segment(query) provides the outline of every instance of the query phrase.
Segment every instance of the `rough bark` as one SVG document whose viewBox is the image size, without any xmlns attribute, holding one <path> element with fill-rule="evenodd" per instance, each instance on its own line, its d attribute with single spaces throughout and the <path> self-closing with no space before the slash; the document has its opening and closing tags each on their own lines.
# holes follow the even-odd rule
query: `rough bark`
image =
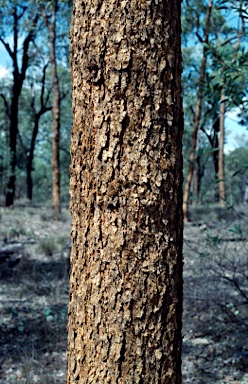
<svg viewBox="0 0 248 384">
<path fill-rule="evenodd" d="M 218 180 L 219 198 L 219 202 L 221 206 L 225 206 L 226 202 L 226 196 L 225 183 L 224 178 L 225 180 L 224 163 L 224 140 L 225 128 L 224 124 L 225 114 L 225 95 L 222 91 L 221 95 L 220 112 L 220 124 L 219 145 L 218 166 Z"/>
<path fill-rule="evenodd" d="M 70 190 L 71 198 L 72 227 L 71 238 L 72 242 L 68 334 L 68 363 L 67 384 L 78 383 L 116 383 L 181 384 L 181 325 L 182 303 L 182 136 L 183 129 L 181 100 L 180 1 L 158 0 L 135 1 L 91 0 L 84 2 L 75 0 L 71 33 L 71 64 L 74 124 L 72 130 L 71 153 L 72 157 Z"/>
<path fill-rule="evenodd" d="M 197 99 L 194 116 L 194 123 L 192 133 L 191 145 L 187 175 L 185 182 L 183 200 L 183 205 L 184 219 L 186 223 L 189 219 L 189 206 L 190 192 L 193 175 L 194 171 L 195 161 L 195 153 L 196 149 L 198 132 L 200 123 L 201 115 L 202 100 L 203 88 L 205 77 L 206 68 L 207 60 L 207 48 L 206 44 L 208 43 L 209 30 L 211 14 L 212 10 L 212 0 L 209 0 L 206 16 L 205 27 L 205 31 L 204 42 L 205 44 L 203 48 L 203 54 L 200 73 L 199 84 L 197 95 Z"/>
</svg>

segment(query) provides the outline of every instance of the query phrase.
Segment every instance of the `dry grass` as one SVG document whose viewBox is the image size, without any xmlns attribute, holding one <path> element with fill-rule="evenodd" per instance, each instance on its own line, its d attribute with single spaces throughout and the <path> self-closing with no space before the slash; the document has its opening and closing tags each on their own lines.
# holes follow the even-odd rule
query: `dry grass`
<svg viewBox="0 0 248 384">
<path fill-rule="evenodd" d="M 12 209 L 0 208 L 0 245 L 3 240 L 8 243 L 21 242 L 25 244 L 20 263 L 11 269 L 6 263 L 0 264 L 1 289 L 0 294 L 0 384 L 32 383 L 47 384 L 64 383 L 66 368 L 68 277 L 68 266 L 67 259 L 69 252 L 68 244 L 70 229 L 70 215 L 68 211 L 62 212 L 61 220 L 54 222 L 48 209 L 37 209 L 29 207 Z M 197 218 L 202 224 L 192 223 L 185 226 L 185 236 L 184 255 L 185 259 L 184 280 L 184 320 L 183 383 L 210 384 L 219 383 L 248 384 L 247 305 L 240 291 L 247 293 L 248 246 L 247 242 L 248 224 L 244 215 L 241 220 L 229 212 L 227 217 L 221 211 L 221 221 L 217 221 L 218 215 L 210 210 L 198 209 Z"/>
<path fill-rule="evenodd" d="M 21 256 L 21 262 L 13 268 L 9 268 L 7 264 L 1 264 L 1 283 L 0 348 L 0 361 L 1 365 L 0 378 L 0 384 L 31 383 L 42 383 L 46 384 L 63 383 L 65 378 L 66 364 L 66 350 L 67 336 L 66 332 L 67 314 L 68 286 L 67 256 L 69 255 L 69 249 L 65 250 L 65 239 L 69 239 L 70 225 L 70 215 L 66 213 L 67 220 L 55 222 L 51 220 L 44 223 L 39 210 L 17 208 L 13 210 L 2 209 L 2 219 L 0 223 L 0 239 L 5 239 L 8 243 L 17 241 L 25 243 L 25 250 Z M 15 228 L 15 236 L 6 239 L 6 228 Z M 28 229 L 25 233 L 19 230 L 20 223 Z"/>
</svg>

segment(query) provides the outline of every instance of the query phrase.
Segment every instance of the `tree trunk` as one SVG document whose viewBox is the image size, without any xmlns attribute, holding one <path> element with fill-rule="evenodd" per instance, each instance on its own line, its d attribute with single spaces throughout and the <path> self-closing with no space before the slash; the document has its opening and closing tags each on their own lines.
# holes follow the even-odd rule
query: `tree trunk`
<svg viewBox="0 0 248 384">
<path fill-rule="evenodd" d="M 40 117 L 41 117 L 42 113 L 36 113 L 34 117 L 34 126 L 30 145 L 29 152 L 27 159 L 26 171 L 27 173 L 27 197 L 31 202 L 33 195 L 33 184 L 32 177 L 33 163 L 35 147 L 36 140 L 38 133 Z"/>
<path fill-rule="evenodd" d="M 9 158 L 8 179 L 6 195 L 6 206 L 11 206 L 14 202 L 15 192 L 16 170 L 17 159 L 16 156 L 17 134 L 18 130 L 18 105 L 19 99 L 17 83 L 15 79 L 15 73 L 14 76 L 14 81 L 12 93 L 10 116 L 10 126 L 9 143 L 9 147 L 10 153 Z"/>
<path fill-rule="evenodd" d="M 201 187 L 201 182 L 204 175 L 205 167 L 205 165 L 200 163 L 202 162 L 201 161 L 202 155 L 198 154 L 196 157 L 195 162 L 196 160 L 196 166 L 194 170 L 194 204 L 198 206 L 200 193 Z"/>
<path fill-rule="evenodd" d="M 226 195 L 225 184 L 224 177 L 225 179 L 224 164 L 224 129 L 225 109 L 225 95 L 222 91 L 221 95 L 220 112 L 220 127 L 219 146 L 218 167 L 218 177 L 219 197 L 219 201 L 220 205 L 224 207 L 226 203 Z"/>
<path fill-rule="evenodd" d="M 60 97 L 59 80 L 57 71 L 56 50 L 56 17 L 58 6 L 58 0 L 53 0 L 53 6 L 51 18 L 53 19 L 49 23 L 47 17 L 46 18 L 47 25 L 49 30 L 50 38 L 50 59 L 52 70 L 53 96 L 53 101 L 52 114 L 53 118 L 52 127 L 53 134 L 52 147 L 52 195 L 53 217 L 56 221 L 61 210 L 60 185 L 60 156 L 59 152 L 60 144 Z"/>
<path fill-rule="evenodd" d="M 198 196 L 199 198 L 198 193 L 198 171 L 196 167 L 194 168 L 193 179 L 193 184 L 194 204 L 197 205 L 198 205 Z"/>
<path fill-rule="evenodd" d="M 6 198 L 6 206 L 11 206 L 14 202 L 15 192 L 16 170 L 17 159 L 16 156 L 17 134 L 18 130 L 18 107 L 20 91 L 19 80 L 19 74 L 17 57 L 18 51 L 18 20 L 17 9 L 18 8 L 14 7 L 13 18 L 13 50 L 12 54 L 13 70 L 13 82 L 11 99 L 10 116 L 10 123 L 9 146 L 10 154 L 9 159 L 8 178 Z"/>
<path fill-rule="evenodd" d="M 192 133 L 191 146 L 187 176 L 185 182 L 183 200 L 183 205 L 184 219 L 186 223 L 189 219 L 189 215 L 188 210 L 189 205 L 190 191 L 193 175 L 194 170 L 195 154 L 196 149 L 198 132 L 201 116 L 202 96 L 205 77 L 206 68 L 207 60 L 207 48 L 206 44 L 208 43 L 209 29 L 212 7 L 212 0 L 209 0 L 209 4 L 207 9 L 205 25 L 205 38 L 204 42 L 205 44 L 203 48 L 203 55 L 200 73 L 199 86 L 197 96 L 197 100 L 195 109 L 193 130 Z"/>
<path fill-rule="evenodd" d="M 220 122 L 219 115 L 216 123 L 214 123 L 213 128 L 214 132 L 213 133 L 212 148 L 213 152 L 212 153 L 213 163 L 215 171 L 216 177 L 218 177 L 218 173 L 219 153 L 219 144 L 218 135 L 220 127 Z"/>
<path fill-rule="evenodd" d="M 181 97 L 180 7 L 181 1 L 161 0 L 155 1 L 86 1 L 75 0 L 71 33 L 71 63 L 74 123 L 72 130 L 71 152 L 72 156 L 70 193 L 71 197 L 72 229 L 71 236 L 72 243 L 68 335 L 68 363 L 67 384 L 78 383 L 108 383 L 181 384 L 182 257 L 182 133 L 183 129 Z"/>
<path fill-rule="evenodd" d="M 21 51 L 23 56 L 19 57 L 19 53 L 20 49 L 18 49 L 19 31 L 20 33 L 19 26 L 20 20 L 28 9 L 24 6 L 21 14 L 18 14 L 18 8 L 15 2 L 13 4 L 13 50 L 11 49 L 9 44 L 0 35 L 0 42 L 3 44 L 11 59 L 13 67 L 13 81 L 10 112 L 10 127 L 9 142 L 10 156 L 8 174 L 8 179 L 6 195 L 6 206 L 11 206 L 14 202 L 15 192 L 16 170 L 17 159 L 16 156 L 16 149 L 18 129 L 18 109 L 19 99 L 22 89 L 23 83 L 25 79 L 29 61 L 29 55 L 28 55 L 30 43 L 33 40 L 38 19 L 38 14 L 35 15 L 33 20 L 30 20 L 30 27 L 29 32 L 23 41 Z M 21 62 L 21 71 L 18 66 L 19 62 Z"/>
<path fill-rule="evenodd" d="M 33 184 L 32 177 L 33 163 L 36 141 L 39 129 L 40 118 L 47 112 L 52 110 L 52 106 L 48 106 L 49 94 L 44 98 L 45 93 L 46 83 L 46 71 L 48 64 L 47 62 L 43 68 L 43 73 L 41 81 L 40 100 L 40 109 L 36 112 L 35 101 L 35 93 L 34 89 L 31 101 L 31 108 L 33 112 L 34 125 L 30 144 L 28 152 L 26 168 L 27 174 L 27 198 L 32 201 L 33 193 Z"/>
</svg>

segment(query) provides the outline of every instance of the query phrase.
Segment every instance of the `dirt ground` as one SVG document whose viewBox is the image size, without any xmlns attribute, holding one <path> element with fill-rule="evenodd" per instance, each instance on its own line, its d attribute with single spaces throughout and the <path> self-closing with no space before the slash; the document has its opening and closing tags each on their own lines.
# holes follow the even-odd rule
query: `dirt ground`
<svg viewBox="0 0 248 384">
<path fill-rule="evenodd" d="M 29 384 L 33 383 L 46 384 L 64 384 L 66 367 L 66 352 L 67 336 L 66 331 L 68 291 L 68 270 L 70 215 L 67 209 L 63 211 L 58 222 L 52 221 L 52 212 L 49 208 L 15 207 L 14 209 L 0 208 L 0 250 L 7 250 L 0 258 L 0 384 Z M 185 225 L 184 236 L 184 317 L 183 340 L 183 383 L 210 384 L 219 383 L 248 384 L 248 255 L 248 207 L 244 206 L 231 211 L 215 209 L 196 209 L 193 213 L 191 223 Z"/>
</svg>

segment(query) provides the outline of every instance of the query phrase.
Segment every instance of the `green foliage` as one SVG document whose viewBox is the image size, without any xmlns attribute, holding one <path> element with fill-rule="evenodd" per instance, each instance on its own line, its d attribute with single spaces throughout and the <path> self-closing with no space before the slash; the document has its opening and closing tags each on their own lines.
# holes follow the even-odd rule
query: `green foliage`
<svg viewBox="0 0 248 384">
<path fill-rule="evenodd" d="M 203 85 L 202 106 L 201 110 L 200 129 L 196 151 L 195 169 L 198 175 L 200 188 L 199 195 L 195 196 L 195 190 L 191 192 L 191 202 L 196 200 L 203 204 L 213 203 L 217 200 L 218 188 L 216 182 L 218 178 L 216 174 L 218 162 L 219 120 L 220 112 L 220 99 L 221 93 L 225 94 L 225 105 L 226 113 L 234 108 L 239 109 L 240 123 L 248 126 L 248 85 L 247 81 L 248 73 L 247 26 L 247 1 L 225 1 L 217 0 L 213 2 L 209 31 L 208 41 L 204 41 L 205 21 L 208 2 L 203 2 L 188 0 L 183 2 L 182 11 L 182 47 L 184 66 L 183 70 L 184 108 L 185 128 L 183 149 L 184 153 L 184 167 L 186 175 L 189 155 L 191 148 L 191 137 L 194 120 L 194 116 L 203 55 L 207 56 L 206 76 Z M 244 177 L 245 161 L 236 167 L 236 172 L 240 173 L 235 181 L 230 169 L 229 154 L 226 158 L 226 175 L 225 180 L 227 187 L 227 202 L 229 206 L 241 201 L 246 185 Z"/>
<path fill-rule="evenodd" d="M 211 235 L 209 232 L 208 234 L 207 232 L 206 241 L 208 245 L 208 246 L 213 247 L 215 247 L 219 245 L 220 241 L 219 237 L 217 236 L 219 235 Z"/>
<path fill-rule="evenodd" d="M 57 244 L 56 239 L 52 238 L 43 238 L 39 240 L 39 248 L 43 254 L 44 253 L 47 256 L 52 256 L 57 250 Z"/>
<path fill-rule="evenodd" d="M 50 306 L 45 306 L 42 311 L 42 314 L 45 318 L 47 322 L 51 322 L 54 321 L 58 324 L 60 324 L 64 322 L 67 318 L 67 308 L 63 308 L 62 310 L 58 311 L 58 309 Z"/>
<path fill-rule="evenodd" d="M 207 54 L 206 78 L 204 82 L 202 110 L 200 125 L 202 131 L 198 133 L 197 161 L 196 170 L 201 177 L 198 201 L 203 204 L 216 202 L 216 178 L 213 164 L 214 154 L 219 149 L 211 144 L 211 140 L 219 136 L 218 125 L 221 91 L 225 90 L 227 112 L 238 106 L 240 123 L 248 126 L 248 88 L 246 79 L 248 75 L 247 26 L 247 1 L 229 1 L 215 0 L 213 4 L 208 42 L 204 41 L 205 20 L 208 1 L 183 0 L 182 19 L 183 85 L 185 128 L 183 151 L 185 171 L 187 169 L 194 115 L 203 54 Z M 26 9 L 19 21 L 19 31 L 22 38 L 18 40 L 18 55 L 22 54 L 22 43 L 30 28 L 30 22 L 38 11 L 39 15 L 34 38 L 30 45 L 29 56 L 29 64 L 19 102 L 19 134 L 17 146 L 16 199 L 23 198 L 27 192 L 27 164 L 34 127 L 35 113 L 41 108 L 41 96 L 47 108 L 52 105 L 52 80 L 49 62 L 48 31 L 44 26 L 42 6 L 49 18 L 53 2 L 36 0 L 19 2 L 7 0 L 0 0 L 0 36 L 4 39 L 13 35 L 13 19 L 15 10 L 20 15 Z M 61 136 L 60 140 L 61 176 L 61 198 L 63 203 L 68 204 L 69 196 L 70 128 L 72 124 L 70 77 L 68 58 L 69 54 L 69 31 L 72 2 L 63 0 L 58 2 L 57 19 L 57 32 L 56 51 L 62 99 L 61 104 Z M 52 114 L 48 109 L 40 118 L 35 148 L 32 172 L 33 184 L 33 203 L 40 204 L 51 200 L 51 170 Z M 6 190 L 9 157 L 9 118 L 8 113 L 13 83 L 12 74 L 10 73 L 0 80 L 3 97 L 0 97 L 0 177 L 1 200 L 3 203 Z M 246 160 L 238 163 L 238 153 L 226 155 L 226 177 L 228 201 L 241 202 L 247 182 L 246 175 Z M 45 81 L 43 90 L 42 85 L 45 66 Z M 192 190 L 192 202 L 195 198 L 195 194 Z"/>
<path fill-rule="evenodd" d="M 12 239 L 21 237 L 22 236 L 28 237 L 30 238 L 34 236 L 34 232 L 29 228 L 21 224 L 22 223 L 18 220 L 15 220 L 15 224 L 6 228 L 3 234 L 7 239 L 9 241 Z"/>
<path fill-rule="evenodd" d="M 40 214 L 40 217 L 43 222 L 44 221 L 51 221 L 52 219 L 52 212 L 47 210 L 43 212 Z"/>
<path fill-rule="evenodd" d="M 27 193 L 27 162 L 29 157 L 36 115 L 41 113 L 38 135 L 35 140 L 35 148 L 32 175 L 34 188 L 33 203 L 41 203 L 51 199 L 51 142 L 52 118 L 50 110 L 52 106 L 52 85 L 51 70 L 49 64 L 48 30 L 44 26 L 42 7 L 43 2 L 49 17 L 51 2 L 23 1 L 21 4 L 15 1 L 1 0 L 0 5 L 0 47 L 5 49 L 7 54 L 14 50 L 13 41 L 13 21 L 16 13 L 18 17 L 18 31 L 17 50 L 19 70 L 20 72 L 22 62 L 23 42 L 30 31 L 34 17 L 38 14 L 38 22 L 34 31 L 34 36 L 30 44 L 28 55 L 28 66 L 19 101 L 19 111 L 18 118 L 19 122 L 17 144 L 16 196 L 17 199 L 23 198 Z M 60 81 L 61 103 L 61 182 L 62 202 L 68 203 L 68 189 L 70 156 L 69 152 L 70 142 L 70 128 L 72 123 L 71 104 L 70 77 L 68 65 L 69 45 L 69 28 L 72 2 L 62 0 L 58 3 L 57 22 L 56 56 Z M 13 80 L 11 72 L 4 78 L 0 79 L 1 84 L 0 99 L 0 186 L 2 202 L 6 191 L 6 187 L 10 154 L 8 147 L 9 143 L 10 107 L 13 85 Z"/>
<path fill-rule="evenodd" d="M 243 141 L 242 147 L 236 149 L 230 153 L 226 157 L 226 165 L 227 185 L 229 194 L 235 202 L 239 203 L 243 202 L 246 188 L 248 184 L 248 143 Z"/>
</svg>

